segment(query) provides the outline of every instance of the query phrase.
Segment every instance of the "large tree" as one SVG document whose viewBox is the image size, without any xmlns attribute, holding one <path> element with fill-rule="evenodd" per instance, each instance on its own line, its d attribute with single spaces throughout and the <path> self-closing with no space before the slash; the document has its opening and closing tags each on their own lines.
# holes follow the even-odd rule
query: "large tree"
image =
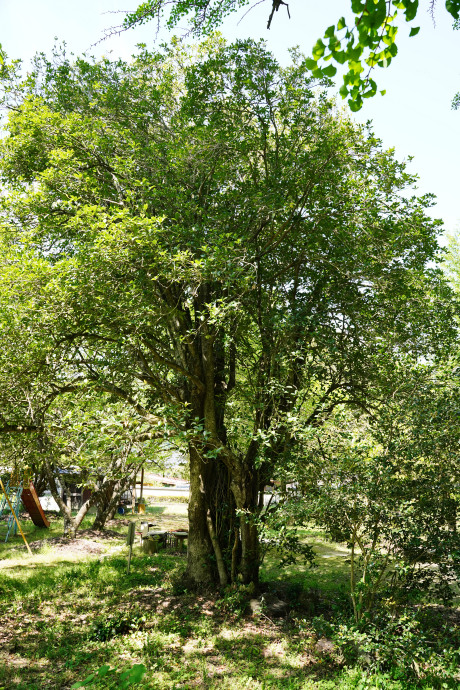
<svg viewBox="0 0 460 690">
<path fill-rule="evenodd" d="M 155 433 L 176 438 L 189 446 L 191 487 L 188 573 L 196 581 L 236 578 L 246 582 L 257 580 L 259 564 L 257 519 L 264 487 L 276 465 L 285 462 L 296 443 L 296 424 L 320 425 L 340 403 L 368 410 L 383 403 L 396 377 L 395 361 L 405 353 L 433 356 L 444 348 L 451 325 L 443 300 L 447 291 L 439 274 L 425 265 L 436 256 L 438 223 L 425 216 L 432 198 L 416 198 L 404 193 L 414 181 L 390 151 L 384 151 L 372 133 L 351 123 L 322 93 L 314 94 L 305 58 L 295 53 L 291 67 L 282 69 L 262 45 L 247 40 L 228 47 L 220 38 L 189 50 L 176 45 L 153 54 L 144 49 L 132 63 L 40 58 L 33 74 L 9 87 L 10 115 L 1 144 L 2 224 L 14 252 L 32 258 L 18 283 L 8 278 L 18 265 L 5 260 L 2 275 L 29 325 L 35 321 L 53 344 L 52 352 L 40 360 L 40 371 L 62 360 L 60 385 L 79 380 L 131 405 Z M 5 287 L 4 306 L 12 306 Z"/>
</svg>

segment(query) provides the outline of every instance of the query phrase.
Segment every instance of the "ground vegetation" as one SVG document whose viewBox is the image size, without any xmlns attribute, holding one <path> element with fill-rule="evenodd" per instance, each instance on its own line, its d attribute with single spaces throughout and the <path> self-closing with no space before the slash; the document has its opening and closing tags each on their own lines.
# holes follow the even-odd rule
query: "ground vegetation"
<svg viewBox="0 0 460 690">
<path fill-rule="evenodd" d="M 0 682 L 4 687 L 33 690 L 69 688 L 88 679 L 83 687 L 118 688 L 126 681 L 127 687 L 154 688 L 273 688 L 297 690 L 368 689 L 458 688 L 458 657 L 460 622 L 458 610 L 425 601 L 389 617 L 377 617 L 371 625 L 354 624 L 347 590 L 349 550 L 342 544 L 331 542 L 318 529 L 302 529 L 302 537 L 315 546 L 318 568 L 294 566 L 281 570 L 269 556 L 264 564 L 258 601 L 261 607 L 255 616 L 249 604 L 256 595 L 246 587 L 230 586 L 218 593 L 210 588 L 192 589 L 184 577 L 186 562 L 181 553 L 165 552 L 147 557 L 136 545 L 130 575 L 126 575 L 125 516 L 110 524 L 111 532 L 104 534 L 85 529 L 77 541 L 61 540 L 62 519 L 52 520 L 51 539 L 46 539 L 45 531 L 24 524 L 34 552 L 33 558 L 22 553 L 19 540 L 0 547 L 1 629 Z M 186 505 L 155 505 L 149 516 L 164 527 L 187 525 Z M 273 616 L 268 607 L 274 598 L 288 604 L 281 616 Z"/>
</svg>

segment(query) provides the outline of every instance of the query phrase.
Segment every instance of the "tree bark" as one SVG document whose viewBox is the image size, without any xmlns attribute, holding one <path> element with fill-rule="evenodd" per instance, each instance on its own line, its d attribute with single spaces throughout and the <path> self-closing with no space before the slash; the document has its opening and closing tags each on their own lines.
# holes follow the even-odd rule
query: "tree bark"
<svg viewBox="0 0 460 690">
<path fill-rule="evenodd" d="M 207 515 L 207 521 L 208 529 L 210 537 L 213 547 L 216 559 L 219 576 L 220 584 L 223 586 L 227 585 L 228 579 L 224 561 L 223 559 L 222 552 L 214 527 L 211 516 L 210 510 L 208 508 Z"/>
<path fill-rule="evenodd" d="M 100 496 L 96 502 L 96 515 L 92 527 L 95 530 L 103 530 L 106 522 L 109 517 L 113 499 L 116 481 L 112 479 L 101 492 Z"/>
<path fill-rule="evenodd" d="M 44 461 L 44 468 L 53 497 L 59 507 L 64 519 L 64 535 L 72 539 L 76 538 L 76 533 L 88 511 L 95 501 L 95 494 L 91 495 L 88 500 L 84 502 L 80 509 L 74 517 L 70 508 L 63 500 L 57 487 L 53 471 L 49 462 L 46 458 Z"/>
<path fill-rule="evenodd" d="M 238 578 L 245 584 L 253 583 L 257 584 L 259 580 L 260 557 L 258 531 L 255 519 L 258 513 L 258 477 L 256 471 L 241 467 L 237 477 L 233 478 L 231 486 L 240 515 L 241 558 L 238 570 Z"/>
<path fill-rule="evenodd" d="M 97 510 L 94 522 L 92 528 L 96 530 L 105 530 L 105 525 L 107 520 L 112 518 L 120 501 L 121 496 L 129 485 L 132 478 L 128 471 L 126 477 L 117 480 L 113 479 L 109 480 L 104 479 L 101 486 L 96 493 L 96 499 L 95 501 Z"/>
<path fill-rule="evenodd" d="M 191 442 L 189 446 L 190 464 L 190 499 L 188 508 L 189 526 L 189 531 L 187 561 L 187 568 L 188 576 L 197 583 L 211 583 L 215 581 L 215 570 L 213 566 L 213 549 L 207 525 L 207 512 L 208 508 L 206 492 L 209 482 L 210 465 L 204 462 L 198 449 Z"/>
</svg>

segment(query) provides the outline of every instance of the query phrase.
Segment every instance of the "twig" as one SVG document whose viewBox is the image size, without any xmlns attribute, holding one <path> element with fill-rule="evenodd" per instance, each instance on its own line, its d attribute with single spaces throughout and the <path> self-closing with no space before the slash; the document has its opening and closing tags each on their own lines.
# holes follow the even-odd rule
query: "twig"
<svg viewBox="0 0 460 690">
<path fill-rule="evenodd" d="M 272 10 L 269 17 L 267 25 L 267 29 L 270 29 L 273 17 L 275 11 L 277 12 L 282 4 L 286 6 L 289 19 L 290 19 L 290 14 L 289 7 L 288 3 L 287 3 L 282 0 L 273 0 Z"/>
</svg>

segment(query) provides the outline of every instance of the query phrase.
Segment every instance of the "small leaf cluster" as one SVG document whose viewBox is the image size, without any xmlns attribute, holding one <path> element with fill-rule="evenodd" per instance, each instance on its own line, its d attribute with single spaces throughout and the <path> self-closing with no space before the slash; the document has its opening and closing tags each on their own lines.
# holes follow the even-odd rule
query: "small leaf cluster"
<svg viewBox="0 0 460 690">
<path fill-rule="evenodd" d="M 145 616 L 138 611 L 122 611 L 113 616 L 105 616 L 100 618 L 93 623 L 92 628 L 89 634 L 89 639 L 96 641 L 107 641 L 114 637 L 131 633 L 140 629 L 145 622 Z"/>
<path fill-rule="evenodd" d="M 123 690 L 132 686 L 140 682 L 146 673 L 146 667 L 142 664 L 135 664 L 129 669 L 122 671 L 118 671 L 112 668 L 108 665 L 103 665 L 95 672 L 90 674 L 82 681 L 78 681 L 71 686 L 72 689 L 92 687 L 97 684 L 100 687 L 116 687 Z"/>
<path fill-rule="evenodd" d="M 340 91 L 342 98 L 347 98 L 351 111 L 360 111 L 364 99 L 372 97 L 377 93 L 377 82 L 369 76 L 374 67 L 388 67 L 396 56 L 398 51 L 397 40 L 399 17 L 403 17 L 407 23 L 413 22 L 419 9 L 419 0 L 374 0 L 370 2 L 362 0 L 351 0 L 351 9 L 353 16 L 353 25 L 342 16 L 336 23 L 328 27 L 323 37 L 318 40 L 313 48 L 310 65 L 314 75 L 333 77 L 337 70 L 333 65 L 321 66 L 322 62 L 332 60 L 341 65 L 347 63 L 348 69 L 345 73 Z M 459 15 L 460 3 L 456 0 L 446 2 L 446 9 L 456 20 Z M 414 38 L 419 32 L 421 27 L 411 26 L 409 36 Z"/>
<path fill-rule="evenodd" d="M 328 634 L 338 646 L 348 664 L 361 666 L 369 672 L 376 674 L 384 674 L 381 687 L 392 687 L 391 681 L 399 680 L 404 686 L 419 687 L 419 683 L 423 683 L 423 687 L 433 687 L 454 688 L 458 687 L 459 643 L 459 630 L 458 625 L 449 624 L 436 609 L 411 609 L 407 608 L 398 615 L 381 613 L 372 621 L 366 620 L 359 624 L 350 622 L 328 623 Z"/>
</svg>

